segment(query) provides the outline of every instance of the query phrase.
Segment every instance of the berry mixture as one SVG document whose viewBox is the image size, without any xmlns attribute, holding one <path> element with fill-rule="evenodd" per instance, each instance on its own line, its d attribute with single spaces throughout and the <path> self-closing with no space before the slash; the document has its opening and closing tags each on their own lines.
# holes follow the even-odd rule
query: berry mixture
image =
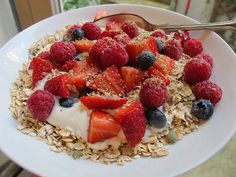
<svg viewBox="0 0 236 177">
<path fill-rule="evenodd" d="M 168 154 L 168 150 L 165 144 L 171 144 L 181 139 L 183 135 L 196 130 L 202 121 L 214 118 L 213 114 L 222 97 L 222 89 L 211 80 L 214 60 L 210 55 L 203 52 L 203 44 L 197 39 L 191 38 L 188 31 L 179 31 L 168 34 L 161 30 L 157 30 L 153 32 L 146 32 L 133 22 L 107 22 L 104 29 L 92 22 L 70 25 L 61 33 L 59 38 L 46 47 L 42 46 L 41 50 L 31 48 L 31 57 L 29 63 L 24 67 L 19 79 L 15 84 L 16 92 L 25 95 L 20 97 L 12 97 L 13 102 L 24 102 L 19 109 L 23 109 L 22 113 L 29 120 L 20 122 L 22 126 L 35 126 L 34 131 L 43 139 L 58 135 L 52 145 L 54 151 L 66 151 L 75 158 L 89 158 L 96 161 L 123 163 L 124 157 L 132 158 L 138 155 L 143 156 L 160 157 Z M 101 12 L 96 15 L 95 20 L 106 16 L 107 12 Z M 184 131 L 191 126 L 191 131 Z M 113 156 L 113 160 L 106 160 Z"/>
</svg>

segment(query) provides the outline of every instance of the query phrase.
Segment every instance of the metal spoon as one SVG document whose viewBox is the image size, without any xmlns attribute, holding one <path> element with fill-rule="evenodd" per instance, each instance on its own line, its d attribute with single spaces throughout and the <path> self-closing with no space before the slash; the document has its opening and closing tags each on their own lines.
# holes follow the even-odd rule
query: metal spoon
<svg viewBox="0 0 236 177">
<path fill-rule="evenodd" d="M 236 18 L 233 19 L 229 21 L 220 22 L 212 23 L 199 24 L 179 25 L 174 25 L 166 24 L 160 25 L 149 23 L 147 20 L 140 16 L 135 14 L 125 13 L 121 13 L 119 14 L 115 14 L 104 17 L 94 21 L 98 26 L 105 26 L 106 23 L 110 21 L 119 22 L 124 22 L 131 21 L 135 22 L 138 26 L 148 31 L 153 31 L 157 29 L 161 29 L 167 32 L 169 32 L 179 30 L 232 30 L 236 31 Z"/>
</svg>

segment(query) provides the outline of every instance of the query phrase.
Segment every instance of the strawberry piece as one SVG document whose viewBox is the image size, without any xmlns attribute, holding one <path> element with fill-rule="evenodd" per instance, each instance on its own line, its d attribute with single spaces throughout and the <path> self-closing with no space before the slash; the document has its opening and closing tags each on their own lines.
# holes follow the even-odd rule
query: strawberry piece
<svg viewBox="0 0 236 177">
<path fill-rule="evenodd" d="M 79 61 L 77 61 L 77 65 L 73 68 L 73 72 L 75 76 L 81 79 L 88 80 L 94 78 L 100 71 L 100 70 L 86 59 Z"/>
<path fill-rule="evenodd" d="M 158 52 L 156 43 L 154 37 L 150 36 L 149 38 L 141 40 L 131 40 L 126 46 L 127 51 L 129 55 L 129 60 L 132 64 L 133 63 L 137 60 L 137 57 L 141 52 L 150 50 L 151 51 L 155 54 Z"/>
<path fill-rule="evenodd" d="M 171 73 L 174 68 L 175 63 L 173 59 L 169 58 L 169 57 L 164 55 L 158 54 L 157 58 L 154 63 L 153 66 L 155 69 L 159 70 L 162 74 L 167 75 Z"/>
<path fill-rule="evenodd" d="M 153 67 L 151 67 L 148 69 L 148 73 L 149 77 L 159 78 L 161 81 L 167 85 L 171 84 L 170 83 L 170 80 L 164 75 L 159 71 Z"/>
<path fill-rule="evenodd" d="M 121 129 L 119 124 L 115 121 L 111 115 L 105 112 L 96 110 L 92 112 L 90 116 L 90 122 L 88 134 L 88 143 L 93 143 L 100 142 L 113 137 L 117 136 L 119 132 Z"/>
<path fill-rule="evenodd" d="M 58 96 L 65 98 L 69 97 L 70 95 L 69 85 L 70 77 L 68 74 L 63 74 L 58 76 L 57 76 L 49 80 L 45 83 L 44 89 L 48 91 L 53 94 L 53 95 Z"/>
<path fill-rule="evenodd" d="M 69 82 L 70 85 L 72 86 L 70 91 L 74 93 L 77 93 L 78 91 L 82 91 L 86 85 L 87 81 L 85 79 L 77 77 L 70 77 Z"/>
<path fill-rule="evenodd" d="M 32 85 L 35 86 L 38 82 L 39 81 L 43 79 L 47 74 L 51 72 L 52 69 L 54 69 L 54 66 L 50 61 L 42 59 L 38 57 L 35 57 L 31 62 L 29 68 L 33 70 L 32 77 Z"/>
<path fill-rule="evenodd" d="M 127 102 L 127 99 L 125 98 L 108 98 L 100 96 L 84 96 L 80 98 L 80 100 L 87 108 L 92 109 L 113 109 L 121 107 L 121 106 Z"/>
<path fill-rule="evenodd" d="M 100 11 L 96 12 L 94 20 L 95 21 L 101 18 L 108 16 L 108 12 L 106 11 Z"/>
<path fill-rule="evenodd" d="M 121 30 L 122 23 L 119 23 L 111 21 L 109 22 L 107 22 L 106 25 L 106 30 L 115 30 L 113 31 Z"/>
<path fill-rule="evenodd" d="M 60 67 L 57 68 L 61 71 L 69 72 L 67 71 L 69 71 L 75 67 L 77 63 L 78 62 L 74 59 L 72 60 L 70 60 L 66 61 L 66 63 Z"/>
<path fill-rule="evenodd" d="M 135 86 L 139 85 L 145 78 L 145 72 L 141 70 L 128 66 L 125 66 L 120 68 L 120 72 L 125 85 L 126 93 L 129 92 L 135 88 Z"/>
<path fill-rule="evenodd" d="M 116 113 L 115 115 L 115 119 L 120 125 L 123 131 L 127 141 L 130 147 L 134 147 L 139 143 L 140 143 L 144 135 L 146 128 L 146 119 L 143 106 L 142 105 L 140 102 L 141 101 L 134 101 L 128 105 L 119 109 Z"/>
<path fill-rule="evenodd" d="M 124 84 L 120 74 L 116 66 L 112 66 L 108 68 L 104 71 L 104 72 L 98 75 L 93 82 L 88 85 L 89 88 L 93 90 L 98 91 L 105 94 L 108 93 L 115 94 L 120 96 L 124 95 Z"/>
<path fill-rule="evenodd" d="M 50 62 L 51 58 L 50 53 L 49 51 L 44 51 L 40 53 L 39 53 L 37 57 L 38 57 L 45 60 L 49 60 Z"/>
<path fill-rule="evenodd" d="M 82 40 L 77 40 L 74 42 L 73 43 L 78 53 L 89 52 L 93 45 L 94 45 L 94 41 L 88 40 L 89 39 L 84 39 Z"/>
<path fill-rule="evenodd" d="M 115 36 L 123 33 L 120 29 L 119 31 L 116 30 L 106 30 L 102 32 L 100 36 L 100 38 L 107 37 L 109 37 L 114 38 Z"/>
</svg>

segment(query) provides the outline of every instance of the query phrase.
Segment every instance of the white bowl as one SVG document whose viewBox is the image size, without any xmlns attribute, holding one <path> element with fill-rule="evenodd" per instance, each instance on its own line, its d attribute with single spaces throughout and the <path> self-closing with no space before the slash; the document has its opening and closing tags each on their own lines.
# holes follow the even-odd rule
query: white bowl
<svg viewBox="0 0 236 177">
<path fill-rule="evenodd" d="M 32 43 L 48 33 L 52 33 L 56 30 L 62 28 L 67 24 L 75 23 L 82 19 L 87 20 L 92 20 L 97 11 L 105 10 L 111 13 L 127 12 L 139 14 L 151 22 L 162 24 L 167 22 L 175 24 L 182 23 L 196 23 L 196 21 L 182 15 L 169 11 L 146 6 L 136 5 L 105 5 L 103 6 L 92 6 L 71 11 L 51 17 L 36 24 L 23 31 L 17 35 L 1 48 L 0 53 L 1 64 L 0 65 L 0 106 L 1 110 L 0 123 L 0 148 L 11 159 L 24 168 L 32 172 L 43 176 L 62 177 L 84 176 L 89 177 L 103 177 L 107 176 L 120 177 L 126 177 L 130 176 L 141 177 L 145 176 L 152 177 L 161 176 L 161 177 L 178 175 L 200 164 L 209 158 L 224 146 L 234 133 L 236 128 L 235 110 L 236 106 L 236 69 L 236 56 L 230 47 L 215 33 L 204 33 L 202 40 L 204 46 L 205 52 L 211 55 L 214 59 L 214 68 L 213 79 L 220 85 L 223 90 L 223 98 L 216 108 L 212 119 L 199 128 L 199 131 L 186 136 L 180 141 L 175 144 L 170 146 L 171 151 L 170 155 L 162 158 L 141 158 L 136 160 L 121 167 L 115 164 L 107 165 L 96 163 L 89 160 L 75 160 L 63 153 L 58 154 L 49 150 L 49 146 L 42 142 L 23 134 L 16 130 L 16 122 L 12 117 L 8 109 L 10 102 L 9 88 L 18 76 L 18 71 L 22 68 L 22 64 L 28 59 L 28 49 Z M 191 35 L 202 36 L 203 33 L 196 32 Z"/>
</svg>

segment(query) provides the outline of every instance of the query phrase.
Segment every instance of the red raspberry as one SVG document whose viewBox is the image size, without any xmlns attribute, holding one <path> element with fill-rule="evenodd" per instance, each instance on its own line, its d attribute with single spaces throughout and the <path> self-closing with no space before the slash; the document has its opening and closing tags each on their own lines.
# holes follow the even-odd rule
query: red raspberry
<svg viewBox="0 0 236 177">
<path fill-rule="evenodd" d="M 164 31 L 162 30 L 157 30 L 155 31 L 150 35 L 157 38 L 166 39 L 168 38 Z"/>
<path fill-rule="evenodd" d="M 157 78 L 150 78 L 145 80 L 142 87 L 140 91 L 140 99 L 142 103 L 146 106 L 151 108 L 155 108 L 159 107 L 165 103 L 167 101 L 168 97 L 167 89 L 166 84 L 165 84 Z"/>
<path fill-rule="evenodd" d="M 200 54 L 194 57 L 194 59 L 203 59 L 204 60 L 211 65 L 212 68 L 213 66 L 213 58 L 207 54 L 202 54 L 204 53 Z"/>
<path fill-rule="evenodd" d="M 108 37 L 107 37 L 100 39 L 94 44 L 89 53 L 89 55 L 91 58 L 93 60 L 98 63 L 98 65 L 104 68 L 112 65 L 121 66 L 125 65 L 128 61 L 128 55 L 124 47 L 113 39 Z"/>
<path fill-rule="evenodd" d="M 188 61 L 185 66 L 184 69 L 184 78 L 187 83 L 191 85 L 193 85 L 199 82 L 201 82 L 207 80 L 208 80 L 211 75 L 212 69 L 211 67 L 206 61 L 197 59 L 193 59 L 189 61 Z"/>
<path fill-rule="evenodd" d="M 95 23 L 89 22 L 85 23 L 82 27 L 83 32 L 84 30 L 84 35 L 87 39 L 91 40 L 95 40 L 98 39 L 101 34 L 101 30 L 99 26 L 98 27 Z"/>
<path fill-rule="evenodd" d="M 193 87 L 193 92 L 195 95 L 197 99 L 203 99 L 210 100 L 213 105 L 215 105 L 221 100 L 222 94 L 222 89 L 216 84 L 210 81 L 204 81 L 197 84 Z"/>
<path fill-rule="evenodd" d="M 28 98 L 27 103 L 28 108 L 32 115 L 34 119 L 44 121 L 42 120 L 46 120 L 49 116 L 52 110 L 55 103 L 54 97 L 53 96 L 50 92 L 43 90 L 37 90 Z"/>
<path fill-rule="evenodd" d="M 184 44 L 184 53 L 185 53 L 190 56 L 193 57 L 194 57 L 199 54 L 203 51 L 203 47 L 201 41 L 200 41 L 196 39 L 191 39 L 187 41 Z"/>
<path fill-rule="evenodd" d="M 66 63 L 66 61 L 73 59 L 76 54 L 76 49 L 73 44 L 72 44 L 68 42 L 56 42 L 51 46 L 50 50 L 50 54 L 52 58 L 53 61 L 57 64 L 62 65 Z"/>
<path fill-rule="evenodd" d="M 189 32 L 187 31 L 181 31 L 179 30 L 178 32 L 174 32 L 173 34 L 173 38 L 177 40 L 179 40 L 182 45 L 183 46 L 186 41 L 190 39 Z"/>
<path fill-rule="evenodd" d="M 121 33 L 123 34 L 119 34 L 114 37 L 114 41 L 115 40 L 120 44 L 125 47 L 127 43 L 131 40 L 129 36 L 125 33 Z"/>
<path fill-rule="evenodd" d="M 182 55 L 183 51 L 183 49 L 181 45 L 175 40 L 171 40 L 167 42 L 166 43 L 164 46 L 164 54 L 168 56 L 173 59 L 178 60 L 179 60 Z"/>
<path fill-rule="evenodd" d="M 77 24 L 76 24 L 74 25 L 73 25 L 68 29 L 66 34 L 68 38 L 71 38 L 72 34 L 75 30 L 76 29 L 82 28 L 81 27 L 81 26 Z"/>
<path fill-rule="evenodd" d="M 125 22 L 121 27 L 123 31 L 127 34 L 129 34 L 127 35 L 131 38 L 134 38 L 138 36 L 139 35 L 138 26 L 135 24 L 137 23 Z"/>
</svg>

